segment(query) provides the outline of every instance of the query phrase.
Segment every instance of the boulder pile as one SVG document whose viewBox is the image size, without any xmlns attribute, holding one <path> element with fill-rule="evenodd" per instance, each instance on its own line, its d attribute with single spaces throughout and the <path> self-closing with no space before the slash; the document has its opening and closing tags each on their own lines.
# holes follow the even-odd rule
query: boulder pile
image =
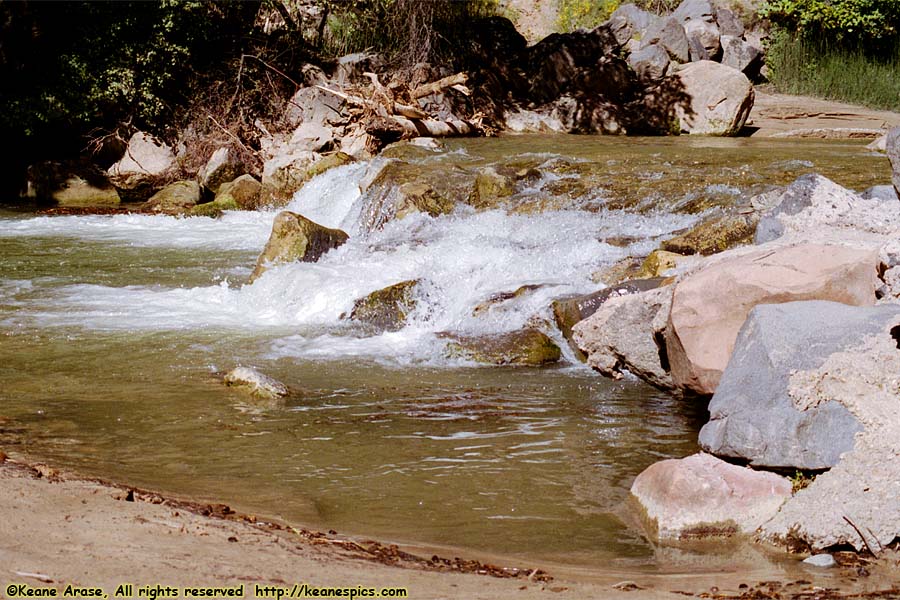
<svg viewBox="0 0 900 600">
<path fill-rule="evenodd" d="M 863 550 L 881 549 L 900 535 L 900 516 L 895 499 L 900 478 L 896 431 L 900 426 L 900 276 L 900 201 L 855 193 L 817 175 L 807 175 L 784 188 L 753 198 L 756 245 L 737 247 L 679 266 L 663 288 L 607 298 L 588 317 L 573 326 L 573 339 L 595 369 L 614 378 L 627 371 L 656 386 L 708 401 L 710 416 L 698 439 L 705 454 L 654 464 L 635 480 L 632 490 L 651 535 L 668 542 L 750 534 L 762 540 L 818 551 L 844 544 Z M 785 474 L 803 473 L 813 482 L 794 492 Z"/>
</svg>

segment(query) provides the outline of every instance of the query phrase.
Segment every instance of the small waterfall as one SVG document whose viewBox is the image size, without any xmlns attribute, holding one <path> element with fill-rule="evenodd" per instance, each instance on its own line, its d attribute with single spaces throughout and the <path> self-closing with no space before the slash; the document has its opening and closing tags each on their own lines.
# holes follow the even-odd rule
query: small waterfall
<svg viewBox="0 0 900 600">
<path fill-rule="evenodd" d="M 382 158 L 335 168 L 311 180 L 285 207 L 323 225 L 348 231 L 350 241 L 314 262 L 273 266 L 251 286 L 244 283 L 255 258 L 265 243 L 276 211 L 230 212 L 220 219 L 136 215 L 36 218 L 14 222 L 0 236 L 63 236 L 102 244 L 171 249 L 189 256 L 201 268 L 204 253 L 237 252 L 242 258 L 225 279 L 191 287 L 146 285 L 139 281 L 117 286 L 73 282 L 54 289 L 50 302 L 31 315 L 44 323 L 105 329 L 164 330 L 220 329 L 259 333 L 270 338 L 272 357 L 366 357 L 389 362 L 444 362 L 440 332 L 476 335 L 512 331 L 530 324 L 549 322 L 551 300 L 564 295 L 590 292 L 602 286 L 592 281 L 591 274 L 628 256 L 650 252 L 659 237 L 689 225 L 697 217 L 667 213 L 642 213 L 598 208 L 597 194 L 564 200 L 546 198 L 562 178 L 540 168 L 557 160 L 552 156 L 533 157 L 539 168 L 527 171 L 522 184 L 499 206 L 479 209 L 458 200 L 445 215 L 411 211 L 397 219 L 398 181 L 381 181 L 377 176 L 390 162 Z M 382 288 L 407 280 L 418 280 L 416 306 L 402 330 L 375 335 L 345 318 L 356 300 Z M 407 173 L 429 177 L 432 185 L 446 181 L 450 195 L 465 199 L 458 182 L 478 171 L 464 155 L 465 168 L 440 154 L 402 164 Z M 610 237 L 630 240 L 625 246 L 608 244 Z"/>
</svg>

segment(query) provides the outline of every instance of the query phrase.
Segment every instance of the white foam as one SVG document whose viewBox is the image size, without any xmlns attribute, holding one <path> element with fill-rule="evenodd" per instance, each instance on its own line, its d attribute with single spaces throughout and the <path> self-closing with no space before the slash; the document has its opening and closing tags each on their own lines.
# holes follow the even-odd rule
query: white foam
<svg viewBox="0 0 900 600">
<path fill-rule="evenodd" d="M 548 318 L 551 300 L 564 294 L 589 292 L 600 287 L 589 279 L 593 272 L 635 252 L 653 248 L 656 238 L 691 224 L 696 216 L 666 214 L 634 214 L 622 211 L 559 210 L 535 214 L 510 214 L 501 210 L 478 212 L 466 206 L 437 219 L 421 213 L 387 223 L 383 229 L 365 233 L 359 223 L 365 199 L 360 197 L 358 184 L 368 166 L 358 163 L 326 172 L 300 190 L 288 207 L 324 225 L 354 231 L 347 243 L 312 263 L 293 263 L 270 268 L 253 285 L 226 281 L 213 285 L 185 288 L 146 286 L 115 287 L 79 284 L 54 288 L 26 313 L 40 323 L 110 330 L 194 330 L 198 329 L 270 331 L 272 357 L 297 356 L 320 358 L 364 356 L 403 363 L 444 361 L 438 332 L 449 331 L 472 335 L 509 331 L 524 327 L 535 315 Z M 219 220 L 128 215 L 108 217 L 47 217 L 12 222 L 20 235 L 62 235 L 138 244 L 189 247 L 262 248 L 275 213 L 231 212 Z M 340 318 L 351 311 L 355 301 L 378 289 L 409 279 L 419 279 L 418 306 L 402 331 L 369 336 Z M 496 293 L 513 291 L 531 283 L 542 287 L 474 314 L 472 309 Z M 613 236 L 629 236 L 642 240 L 628 248 L 613 247 L 600 240 Z"/>
</svg>

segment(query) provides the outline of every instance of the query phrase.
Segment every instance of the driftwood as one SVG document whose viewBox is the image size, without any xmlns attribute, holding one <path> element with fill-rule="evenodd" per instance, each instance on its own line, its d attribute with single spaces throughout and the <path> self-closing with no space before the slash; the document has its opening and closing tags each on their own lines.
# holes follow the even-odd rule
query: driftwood
<svg viewBox="0 0 900 600">
<path fill-rule="evenodd" d="M 466 95 L 470 95 L 470 91 L 463 85 L 468 81 L 468 77 L 466 73 L 457 73 L 457 74 L 443 78 L 437 81 L 420 85 L 410 92 L 411 99 L 417 99 L 444 91 L 445 89 L 452 88 Z"/>
<path fill-rule="evenodd" d="M 483 132 L 478 114 L 470 122 L 456 118 L 437 119 L 420 108 L 397 100 L 413 101 L 450 89 L 454 89 L 468 95 L 469 91 L 463 84 L 469 79 L 464 72 L 421 85 L 410 91 L 401 83 L 386 87 L 379 80 L 376 74 L 367 72 L 362 74 L 371 81 L 371 87 L 366 90 L 356 89 L 354 93 L 321 85 L 314 85 L 319 89 L 340 98 L 354 108 L 355 118 L 370 137 L 367 146 L 373 153 L 385 145 L 399 140 L 420 137 L 444 137 L 477 135 Z"/>
<path fill-rule="evenodd" d="M 477 128 L 469 122 L 456 119 L 444 120 L 432 119 L 423 111 L 411 106 L 393 102 L 393 114 L 379 114 L 380 120 L 376 126 L 367 128 L 371 134 L 376 135 L 390 131 L 392 137 L 398 134 L 402 137 L 445 137 L 473 135 L 477 133 Z M 382 104 L 376 101 L 352 95 L 320 85 L 314 86 L 335 95 L 352 105 L 370 109 L 377 113 Z"/>
</svg>

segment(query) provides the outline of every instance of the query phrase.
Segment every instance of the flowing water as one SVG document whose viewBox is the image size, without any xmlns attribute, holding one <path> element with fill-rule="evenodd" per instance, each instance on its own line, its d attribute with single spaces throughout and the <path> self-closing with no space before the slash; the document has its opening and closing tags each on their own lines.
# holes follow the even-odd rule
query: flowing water
<svg viewBox="0 0 900 600">
<path fill-rule="evenodd" d="M 80 471 L 154 489 L 226 502 L 244 510 L 350 534 L 587 566 L 606 561 L 653 567 L 655 551 L 629 522 L 628 488 L 635 475 L 656 460 L 693 453 L 705 410 L 632 380 L 612 381 L 596 376 L 565 349 L 561 365 L 542 369 L 484 367 L 446 356 L 441 332 L 497 333 L 547 321 L 552 298 L 599 289 L 591 274 L 628 256 L 644 256 L 664 238 L 728 204 L 743 202 L 752 194 L 814 170 L 856 190 L 889 181 L 887 161 L 856 144 L 738 139 L 634 139 L 532 136 L 448 142 L 444 151 L 410 149 L 404 165 L 407 175 L 464 195 L 467 178 L 486 165 L 535 170 L 502 203 L 481 211 L 461 203 L 451 214 L 434 217 L 419 213 L 392 220 L 378 201 L 392 190 L 361 191 L 384 160 L 339 167 L 307 183 L 287 208 L 351 235 L 349 242 L 315 262 L 272 267 L 252 285 L 245 284 L 278 211 L 230 212 L 218 220 L 144 215 L 44 216 L 9 209 L 0 217 L 0 445 Z M 357 299 L 381 287 L 419 278 L 418 304 L 403 330 L 378 334 L 342 318 Z M 240 365 L 255 366 L 293 388 L 285 403 L 261 403 L 223 385 L 213 374 Z M 473 313 L 487 297 L 528 284 L 541 285 L 530 293 Z"/>
</svg>

